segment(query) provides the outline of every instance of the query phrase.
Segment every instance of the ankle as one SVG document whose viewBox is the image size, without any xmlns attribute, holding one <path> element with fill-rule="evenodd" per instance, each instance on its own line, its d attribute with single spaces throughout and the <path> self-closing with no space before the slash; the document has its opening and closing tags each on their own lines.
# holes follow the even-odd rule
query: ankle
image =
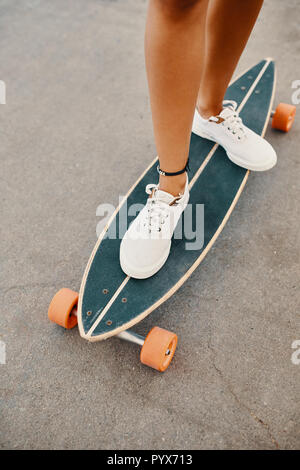
<svg viewBox="0 0 300 470">
<path fill-rule="evenodd" d="M 223 107 L 222 101 L 221 103 L 211 104 L 204 104 L 199 101 L 198 100 L 196 107 L 198 112 L 203 119 L 208 119 L 212 116 L 217 116 L 222 111 Z"/>
<path fill-rule="evenodd" d="M 185 171 L 185 173 L 175 176 L 166 176 L 160 175 L 159 182 L 159 189 L 173 195 L 175 197 L 184 192 L 187 177 L 187 173 Z"/>
</svg>

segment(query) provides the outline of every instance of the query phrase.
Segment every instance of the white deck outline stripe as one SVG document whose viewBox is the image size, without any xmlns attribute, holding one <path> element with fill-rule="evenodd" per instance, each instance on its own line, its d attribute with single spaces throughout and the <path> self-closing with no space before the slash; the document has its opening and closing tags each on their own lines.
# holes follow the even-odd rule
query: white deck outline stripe
<svg viewBox="0 0 300 470">
<path fill-rule="evenodd" d="M 93 337 L 91 335 L 125 286 L 131 277 L 126 277 L 103 310 L 101 314 L 93 324 L 87 333 L 84 333 L 80 320 L 78 323 L 81 336 L 92 342 L 103 340 L 129 328 L 140 321 L 144 318 L 172 295 L 185 281 L 192 273 L 201 262 L 208 252 L 225 225 L 231 213 L 237 202 L 249 176 L 250 171 L 248 170 L 233 201 L 217 231 L 199 257 L 182 278 L 162 297 L 154 304 L 131 321 L 109 332 Z M 114 217 L 138 183 L 155 162 L 159 159 L 156 157 L 129 191 L 113 214 L 99 238 L 95 246 L 85 271 L 86 276 L 88 273 L 87 268 L 89 268 L 94 257 L 94 253 L 97 249 L 106 232 L 107 229 Z M 273 60 L 272 58 L 266 58 L 264 65 L 242 101 L 237 109 L 239 113 L 243 108 L 259 82 L 265 71 Z M 197 171 L 189 184 L 189 189 L 193 186 L 218 148 L 219 144 L 215 144 Z M 276 82 L 276 67 L 275 69 L 274 80 L 272 94 L 269 109 L 264 127 L 261 135 L 264 136 L 270 116 L 272 106 L 274 97 Z M 83 295 L 85 283 L 83 278 L 79 295 Z M 232 81 L 233 84 L 243 75 L 248 72 L 246 71 Z M 81 321 L 81 307 L 78 313 Z"/>
<path fill-rule="evenodd" d="M 99 237 L 94 247 L 87 264 L 84 272 L 80 288 L 79 294 L 78 305 L 78 309 L 77 314 L 79 331 L 81 336 L 85 338 L 88 333 L 86 334 L 83 327 L 82 322 L 82 308 L 81 310 L 83 293 L 85 286 L 85 282 L 93 260 L 96 253 L 100 244 L 104 237 L 111 223 L 131 193 L 142 179 L 148 171 L 155 163 L 159 159 L 156 157 L 149 165 L 132 186 L 124 197 L 120 204 L 116 208 Z"/>
</svg>

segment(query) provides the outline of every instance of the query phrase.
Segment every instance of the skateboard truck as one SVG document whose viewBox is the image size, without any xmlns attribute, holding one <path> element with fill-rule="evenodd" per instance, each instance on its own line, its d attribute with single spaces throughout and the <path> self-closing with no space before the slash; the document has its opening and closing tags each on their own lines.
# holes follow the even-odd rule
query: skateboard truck
<svg viewBox="0 0 300 470">
<path fill-rule="evenodd" d="M 143 336 L 136 333 L 132 330 L 124 330 L 115 336 L 123 340 L 139 345 L 142 347 L 143 347 L 146 338 Z M 167 349 L 165 353 L 166 356 L 169 356 L 171 352 L 170 349 Z"/>
<path fill-rule="evenodd" d="M 155 326 L 149 332 L 146 337 L 138 334 L 130 329 L 118 332 L 115 336 L 121 339 L 135 344 L 141 346 L 140 359 L 142 363 L 161 372 L 165 371 L 173 359 L 177 344 L 177 335 L 165 329 Z M 78 293 L 67 288 L 63 288 L 58 291 L 53 298 L 49 306 L 48 312 L 48 316 L 51 321 L 67 329 L 71 329 L 77 325 L 77 317 Z"/>
<path fill-rule="evenodd" d="M 141 346 L 142 347 L 143 346 L 146 338 L 138 334 L 131 330 L 125 330 L 116 335 L 119 338 L 128 342 L 130 342 Z"/>
</svg>

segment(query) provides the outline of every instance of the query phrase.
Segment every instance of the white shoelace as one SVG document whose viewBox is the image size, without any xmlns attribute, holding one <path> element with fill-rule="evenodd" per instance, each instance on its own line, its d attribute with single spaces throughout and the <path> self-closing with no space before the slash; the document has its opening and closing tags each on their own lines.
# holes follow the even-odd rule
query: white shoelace
<svg viewBox="0 0 300 470">
<path fill-rule="evenodd" d="M 165 223 L 166 220 L 169 216 L 170 207 L 170 203 L 160 200 L 157 196 L 159 190 L 158 185 L 152 184 L 148 184 L 146 187 L 146 194 L 152 194 L 152 198 L 148 198 L 146 207 L 147 209 L 147 216 L 145 217 L 144 226 L 148 225 L 149 233 L 153 230 L 161 231 L 161 225 Z M 179 199 L 181 197 L 175 197 L 171 203 Z"/>
<path fill-rule="evenodd" d="M 239 139 L 237 140 L 243 140 L 246 136 L 245 128 L 241 119 L 236 111 L 237 107 L 237 103 L 232 100 L 224 100 L 223 102 L 224 110 L 233 111 L 226 116 L 221 116 L 224 120 L 222 123 L 223 126 L 226 126 L 228 131 L 229 131 Z M 218 117 L 213 116 L 209 119 L 216 122 L 218 121 Z"/>
</svg>

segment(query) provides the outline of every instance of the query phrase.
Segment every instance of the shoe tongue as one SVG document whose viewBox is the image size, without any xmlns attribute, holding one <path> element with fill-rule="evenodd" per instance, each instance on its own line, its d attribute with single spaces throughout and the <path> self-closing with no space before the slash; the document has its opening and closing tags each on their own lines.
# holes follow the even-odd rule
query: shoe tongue
<svg viewBox="0 0 300 470">
<path fill-rule="evenodd" d="M 156 191 L 155 198 L 159 201 L 167 203 L 165 204 L 169 204 L 174 200 L 174 196 L 171 195 L 173 194 L 167 193 L 166 192 L 159 189 Z"/>
<path fill-rule="evenodd" d="M 155 194 L 155 199 L 165 203 L 168 204 L 169 204 L 174 200 L 174 196 L 164 191 L 157 189 L 156 193 Z"/>
<path fill-rule="evenodd" d="M 234 109 L 231 107 L 224 107 L 222 111 L 219 115 L 221 118 L 225 119 L 232 115 L 234 113 Z"/>
</svg>

